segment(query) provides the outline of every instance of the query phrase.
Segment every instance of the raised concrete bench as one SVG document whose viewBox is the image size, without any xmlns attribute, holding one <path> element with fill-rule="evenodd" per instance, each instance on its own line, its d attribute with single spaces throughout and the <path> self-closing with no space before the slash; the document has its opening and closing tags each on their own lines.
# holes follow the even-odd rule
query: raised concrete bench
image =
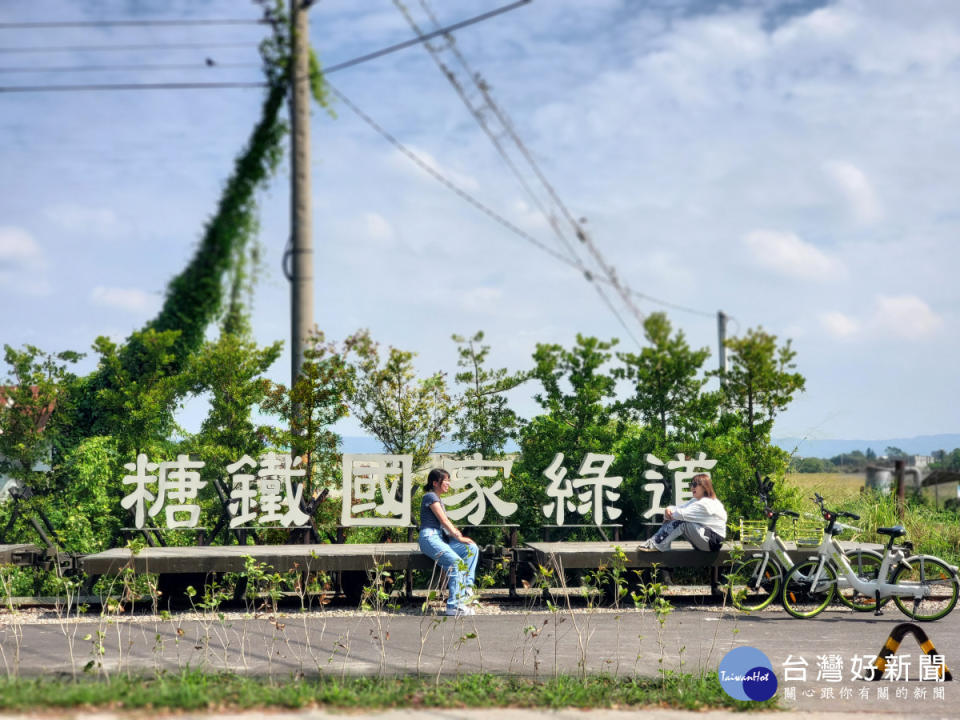
<svg viewBox="0 0 960 720">
<path fill-rule="evenodd" d="M 248 556 L 277 572 L 300 571 L 364 571 L 389 563 L 391 570 L 432 569 L 434 562 L 423 554 L 416 543 L 376 543 L 372 544 L 321 544 L 169 547 L 146 547 L 135 554 L 126 548 L 117 548 L 84 557 L 80 562 L 81 569 L 92 575 L 115 574 L 131 567 L 138 573 L 174 574 L 184 573 L 244 572 Z"/>
</svg>

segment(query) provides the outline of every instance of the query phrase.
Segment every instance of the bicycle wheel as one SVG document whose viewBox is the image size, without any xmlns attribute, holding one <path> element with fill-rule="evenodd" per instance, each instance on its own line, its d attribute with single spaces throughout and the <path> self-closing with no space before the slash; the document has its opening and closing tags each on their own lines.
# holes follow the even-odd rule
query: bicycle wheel
<svg viewBox="0 0 960 720">
<path fill-rule="evenodd" d="M 872 550 L 856 548 L 843 553 L 853 570 L 859 578 L 872 581 L 877 579 L 883 558 L 881 554 Z M 845 583 L 843 575 L 838 568 L 834 568 L 837 572 L 838 577 L 837 590 L 837 599 L 846 606 L 860 612 L 873 611 L 877 608 L 876 597 L 863 594 Z M 881 607 L 889 601 L 890 596 L 879 598 Z"/>
<path fill-rule="evenodd" d="M 730 600 L 735 608 L 745 611 L 756 611 L 765 608 L 778 596 L 783 576 L 783 569 L 775 559 L 768 558 L 765 565 L 763 557 L 753 557 L 741 562 L 734 563 L 724 578 L 724 586 L 729 594 Z M 763 566 L 763 572 L 761 577 L 761 566 Z"/>
<path fill-rule="evenodd" d="M 957 578 L 946 564 L 937 558 L 926 556 L 914 556 L 906 560 L 912 566 L 908 568 L 902 565 L 894 574 L 892 580 L 893 584 L 910 585 L 920 584 L 924 589 L 924 597 L 919 600 L 909 596 L 895 596 L 894 601 L 901 611 L 910 618 L 921 621 L 931 621 L 940 619 L 952 611 L 957 602 L 960 585 Z"/>
<path fill-rule="evenodd" d="M 825 563 L 821 566 L 819 559 L 815 559 L 802 562 L 791 569 L 784 580 L 780 599 L 788 613 L 797 618 L 810 618 L 822 612 L 832 600 L 836 587 L 836 573 L 830 565 Z M 812 580 L 816 574 L 817 579 L 815 585 Z"/>
</svg>

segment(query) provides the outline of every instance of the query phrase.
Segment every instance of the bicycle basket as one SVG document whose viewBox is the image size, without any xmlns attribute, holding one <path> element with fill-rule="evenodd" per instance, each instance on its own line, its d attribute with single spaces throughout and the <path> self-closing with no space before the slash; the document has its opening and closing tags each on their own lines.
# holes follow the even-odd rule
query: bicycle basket
<svg viewBox="0 0 960 720">
<path fill-rule="evenodd" d="M 794 523 L 793 527 L 787 533 L 785 539 L 793 540 L 798 547 L 815 547 L 821 544 L 823 533 L 823 526 L 818 520 L 800 519 Z"/>
<path fill-rule="evenodd" d="M 740 518 L 740 542 L 744 544 L 762 544 L 766 531 L 766 522 L 761 520 L 745 520 Z"/>
</svg>

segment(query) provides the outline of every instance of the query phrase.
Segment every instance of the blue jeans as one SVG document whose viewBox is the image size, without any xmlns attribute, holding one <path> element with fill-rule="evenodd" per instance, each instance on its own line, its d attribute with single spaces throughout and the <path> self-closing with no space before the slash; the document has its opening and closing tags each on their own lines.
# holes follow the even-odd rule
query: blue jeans
<svg viewBox="0 0 960 720">
<path fill-rule="evenodd" d="M 422 552 L 439 564 L 448 575 L 448 591 L 447 608 L 452 610 L 463 605 L 472 594 L 478 557 L 478 549 L 476 545 L 462 543 L 457 541 L 445 542 L 440 530 L 429 528 L 424 528 L 419 531 L 419 546 Z"/>
</svg>

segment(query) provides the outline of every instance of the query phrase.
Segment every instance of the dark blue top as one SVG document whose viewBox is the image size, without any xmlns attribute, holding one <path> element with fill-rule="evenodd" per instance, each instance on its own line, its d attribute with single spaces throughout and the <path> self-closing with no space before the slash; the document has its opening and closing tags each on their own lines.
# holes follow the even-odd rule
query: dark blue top
<svg viewBox="0 0 960 720">
<path fill-rule="evenodd" d="M 420 512 L 420 529 L 431 528 L 442 530 L 442 526 L 439 520 L 430 507 L 434 503 L 439 502 L 443 505 L 438 494 L 434 492 L 425 492 L 422 498 Z"/>
</svg>

